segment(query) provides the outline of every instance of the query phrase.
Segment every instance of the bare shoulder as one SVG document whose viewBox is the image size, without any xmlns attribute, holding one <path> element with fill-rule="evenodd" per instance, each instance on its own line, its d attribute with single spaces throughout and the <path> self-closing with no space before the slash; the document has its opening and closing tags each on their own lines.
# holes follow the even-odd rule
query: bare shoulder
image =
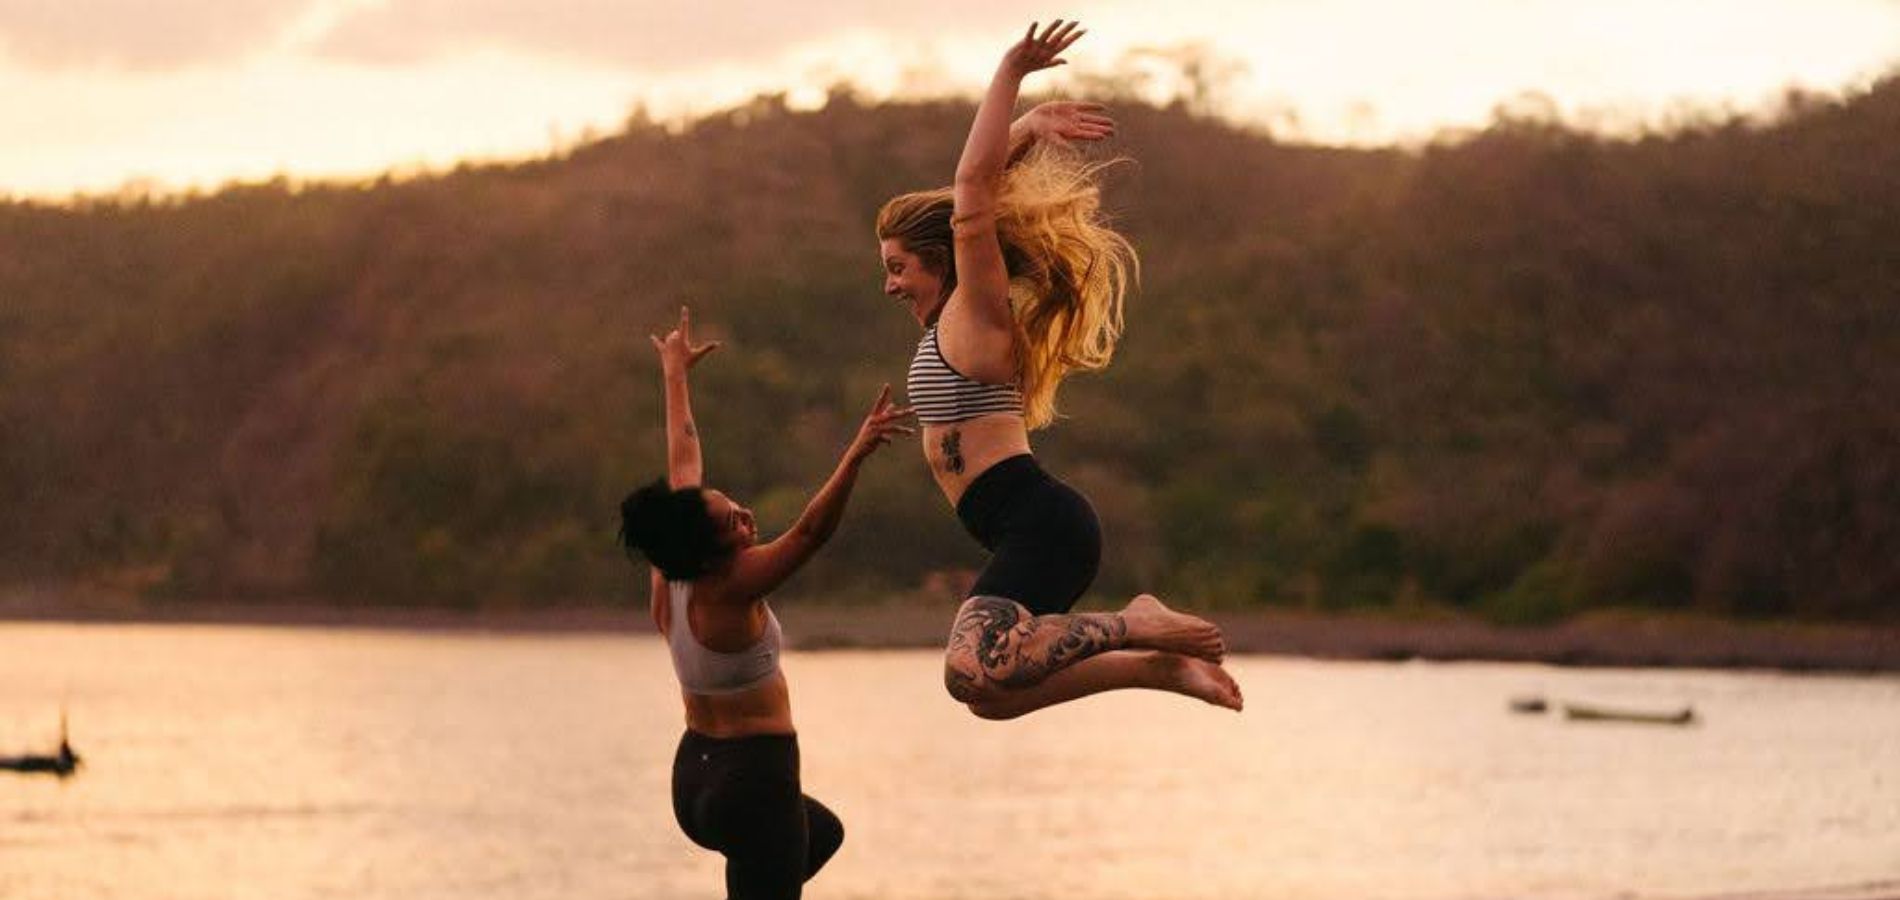
<svg viewBox="0 0 1900 900">
<path fill-rule="evenodd" d="M 763 600 L 775 588 L 798 569 L 811 554 L 813 548 L 793 529 L 769 542 L 743 548 L 716 581 L 719 598 L 713 602 L 723 607 L 742 608 Z"/>
<path fill-rule="evenodd" d="M 729 605 L 728 598 L 731 592 L 727 588 L 727 578 L 720 575 L 705 575 L 689 581 L 691 602 L 694 607 L 703 608 Z"/>
</svg>

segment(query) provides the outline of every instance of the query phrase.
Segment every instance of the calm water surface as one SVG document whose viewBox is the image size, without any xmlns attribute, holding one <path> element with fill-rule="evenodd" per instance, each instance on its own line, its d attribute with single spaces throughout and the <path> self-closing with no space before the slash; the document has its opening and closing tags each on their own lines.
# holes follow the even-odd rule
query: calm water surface
<svg viewBox="0 0 1900 900">
<path fill-rule="evenodd" d="M 980 898 L 1666 898 L 1856 885 L 1900 895 L 1900 679 L 1709 672 L 1555 669 L 1535 666 L 1342 663 L 1259 657 L 1230 661 L 1250 704 L 1241 716 L 1155 693 L 1102 696 L 1007 724 L 976 721 L 943 696 L 934 652 L 790 653 L 807 788 L 844 817 L 847 843 L 805 896 L 854 900 Z M 535 898 L 707 898 L 720 896 L 719 860 L 679 836 L 667 800 L 668 767 L 681 719 L 663 645 L 644 635 L 565 636 L 223 627 L 0 625 L 0 754 L 51 746 L 62 699 L 87 768 L 72 781 L 0 776 L 0 896 L 9 900 L 264 898 L 531 900 Z M 1521 693 L 1659 707 L 1693 703 L 1704 722 L 1692 728 L 1577 723 L 1505 712 L 1507 698 Z"/>
</svg>

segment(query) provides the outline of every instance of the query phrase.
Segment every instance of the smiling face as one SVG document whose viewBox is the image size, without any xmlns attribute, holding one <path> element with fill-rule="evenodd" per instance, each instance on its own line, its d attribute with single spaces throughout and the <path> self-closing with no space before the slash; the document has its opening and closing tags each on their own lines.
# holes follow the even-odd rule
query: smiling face
<svg viewBox="0 0 1900 900">
<path fill-rule="evenodd" d="M 885 272 L 884 293 L 904 304 L 921 326 L 927 325 L 942 304 L 944 292 L 944 279 L 940 273 L 932 272 L 919 256 L 909 250 L 900 238 L 885 238 L 880 241 L 879 250 Z"/>
<path fill-rule="evenodd" d="M 752 512 L 734 501 L 722 492 L 707 488 L 704 492 L 708 514 L 718 532 L 721 544 L 730 552 L 752 546 L 757 542 L 757 529 Z"/>
</svg>

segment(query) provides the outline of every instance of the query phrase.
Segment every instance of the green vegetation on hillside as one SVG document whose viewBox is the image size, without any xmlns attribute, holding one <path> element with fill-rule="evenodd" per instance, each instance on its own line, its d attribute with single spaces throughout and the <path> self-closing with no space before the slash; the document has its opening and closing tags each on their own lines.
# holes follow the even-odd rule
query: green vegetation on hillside
<svg viewBox="0 0 1900 900">
<path fill-rule="evenodd" d="M 1843 101 L 1797 101 L 1772 124 L 1720 121 L 1635 140 L 1613 140 L 1543 121 L 1505 118 L 1483 133 L 1406 152 L 1289 145 L 1176 107 L 1122 105 L 1110 202 L 1144 258 L 1126 340 L 1111 370 L 1066 385 L 1060 423 L 1037 437 L 1038 453 L 1095 500 L 1108 536 L 1103 595 L 1149 588 L 1190 606 L 1461 606 L 1503 621 L 1543 621 L 1601 605 L 1640 605 L 1748 615 L 1891 619 L 1900 574 L 1900 78 Z M 870 217 L 886 196 L 947 180 L 971 110 L 954 102 L 867 106 L 840 92 L 824 109 L 793 112 L 771 97 L 675 130 L 644 121 L 552 160 L 353 186 L 257 184 L 181 199 L 0 206 L 0 580 L 98 579 L 175 597 L 324 597 L 347 603 L 538 604 L 639 596 L 613 541 L 617 498 L 663 467 L 658 380 L 648 338 L 682 302 L 728 348 L 695 375 L 711 481 L 756 506 L 767 529 L 794 516 L 882 382 L 901 385 L 916 328 L 882 296 Z M 875 459 L 835 546 L 792 585 L 800 593 L 858 597 L 915 590 L 980 561 L 912 452 Z"/>
</svg>

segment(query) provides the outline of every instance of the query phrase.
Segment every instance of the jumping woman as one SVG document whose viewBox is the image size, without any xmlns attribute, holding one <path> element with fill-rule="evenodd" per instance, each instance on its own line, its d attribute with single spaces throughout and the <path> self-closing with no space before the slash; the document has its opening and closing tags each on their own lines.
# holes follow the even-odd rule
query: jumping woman
<svg viewBox="0 0 1900 900">
<path fill-rule="evenodd" d="M 938 486 L 969 532 L 993 554 L 955 617 L 947 648 L 945 682 L 952 696 L 983 718 L 1008 718 L 1099 692 L 1133 687 L 1173 691 L 1238 711 L 1243 703 L 1238 686 L 1221 666 L 1225 644 L 1216 626 L 1171 609 L 1149 594 L 1138 595 L 1118 613 L 1069 613 L 1094 579 L 1102 552 L 1099 522 L 1085 497 L 1045 472 L 1031 452 L 1027 432 L 1052 422 L 1057 385 L 1070 371 L 1105 367 L 1121 330 L 1121 302 L 1137 263 L 1129 242 L 1105 225 L 1099 209 L 1098 167 L 1086 164 L 1057 144 L 1110 137 L 1114 125 L 1097 104 L 1045 103 L 1012 125 L 1010 118 L 1024 76 L 1065 63 L 1059 56 L 1084 33 L 1059 20 L 1038 32 L 1035 24 L 1005 55 L 977 111 L 951 187 L 895 197 L 880 210 L 876 226 L 887 294 L 906 306 L 924 330 L 908 372 L 908 400 L 918 415 L 925 457 Z"/>
<path fill-rule="evenodd" d="M 759 546 L 752 513 L 727 495 L 703 485 L 701 452 L 689 398 L 688 371 L 719 344 L 694 345 L 690 340 L 688 312 L 682 308 L 677 329 L 653 340 L 662 362 L 669 474 L 631 493 L 621 504 L 622 540 L 629 553 L 640 551 L 652 565 L 650 611 L 669 647 L 685 705 L 686 731 L 678 746 L 672 774 L 672 798 L 676 819 L 691 841 L 725 855 L 728 900 L 799 897 L 803 886 L 841 846 L 844 829 L 833 812 L 802 792 L 787 681 L 779 664 L 782 631 L 765 597 L 812 556 L 836 530 L 864 459 L 895 436 L 913 433 L 901 423 L 910 410 L 890 405 L 888 385 L 880 394 L 836 468 L 785 535 Z"/>
</svg>

